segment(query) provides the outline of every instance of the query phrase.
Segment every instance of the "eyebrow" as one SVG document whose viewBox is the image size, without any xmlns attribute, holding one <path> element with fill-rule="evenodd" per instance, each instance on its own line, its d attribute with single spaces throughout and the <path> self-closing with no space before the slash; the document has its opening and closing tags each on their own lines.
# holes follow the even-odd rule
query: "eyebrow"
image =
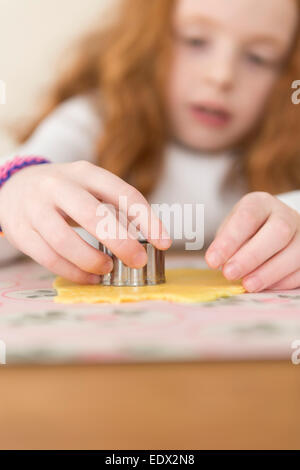
<svg viewBox="0 0 300 470">
<path fill-rule="evenodd" d="M 193 24 L 201 22 L 201 23 L 205 23 L 211 26 L 215 26 L 213 27 L 219 26 L 219 23 L 216 21 L 207 17 L 199 15 L 188 15 L 181 21 L 185 24 Z"/>
<path fill-rule="evenodd" d="M 188 16 L 181 21 L 184 26 L 189 25 L 203 23 L 209 26 L 215 27 L 219 27 L 220 26 L 219 22 L 207 17 L 200 15 L 186 15 Z M 278 46 L 282 46 L 282 41 L 274 36 L 272 35 L 262 33 L 253 37 L 252 40 L 259 42 L 271 43 L 276 45 Z"/>
<path fill-rule="evenodd" d="M 274 44 L 278 46 L 282 46 L 283 45 L 281 40 L 271 35 L 263 34 L 262 34 L 255 36 L 255 38 L 254 38 L 256 42 L 261 42 L 270 43 Z"/>
</svg>

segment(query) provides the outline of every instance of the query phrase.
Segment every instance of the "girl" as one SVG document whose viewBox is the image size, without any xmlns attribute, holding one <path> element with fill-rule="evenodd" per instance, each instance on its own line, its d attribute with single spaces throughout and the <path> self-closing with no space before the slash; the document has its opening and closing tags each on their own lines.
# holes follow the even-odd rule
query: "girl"
<svg viewBox="0 0 300 470">
<path fill-rule="evenodd" d="M 153 218 L 151 203 L 204 203 L 206 212 L 206 243 L 211 243 L 206 253 L 206 261 L 212 269 L 222 268 L 227 279 L 242 279 L 244 287 L 251 293 L 266 289 L 292 289 L 300 286 L 300 198 L 298 190 L 300 183 L 300 112 L 291 99 L 291 83 L 300 77 L 300 4 L 299 0 L 135 0 L 123 0 L 117 15 L 107 29 L 97 31 L 84 40 L 71 64 L 52 92 L 43 115 L 28 132 L 16 159 L 12 156 L 1 159 L 0 222 L 4 235 L 2 253 L 12 246 L 28 255 L 55 273 L 79 283 L 99 282 L 99 276 L 112 270 L 111 261 L 85 240 L 69 224 L 78 225 L 97 239 L 95 214 L 101 202 L 117 205 L 119 196 L 127 196 L 130 203 L 142 203 Z M 135 239 L 106 240 L 105 244 L 130 267 L 142 267 L 147 261 L 146 253 Z M 172 244 L 161 222 L 153 216 L 161 237 L 154 239 L 146 232 L 146 220 L 141 222 L 141 231 L 157 248 L 166 249 Z"/>
</svg>

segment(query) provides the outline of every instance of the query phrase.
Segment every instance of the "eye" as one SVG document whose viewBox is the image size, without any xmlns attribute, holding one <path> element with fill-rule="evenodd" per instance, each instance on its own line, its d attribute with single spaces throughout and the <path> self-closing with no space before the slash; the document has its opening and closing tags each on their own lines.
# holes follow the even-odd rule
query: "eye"
<svg viewBox="0 0 300 470">
<path fill-rule="evenodd" d="M 200 48 L 205 46 L 206 44 L 207 46 L 207 40 L 206 40 L 203 38 L 192 37 L 188 38 L 188 37 L 184 39 L 185 43 L 190 46 L 196 48 Z"/>
<path fill-rule="evenodd" d="M 175 37 L 184 45 L 191 48 L 195 48 L 196 49 L 205 47 L 208 43 L 208 40 L 198 35 L 180 34 L 175 35 Z"/>
<path fill-rule="evenodd" d="M 257 54 L 252 53 L 248 53 L 247 56 L 248 60 L 253 64 L 259 66 L 267 66 L 271 65 L 270 60 Z"/>
</svg>

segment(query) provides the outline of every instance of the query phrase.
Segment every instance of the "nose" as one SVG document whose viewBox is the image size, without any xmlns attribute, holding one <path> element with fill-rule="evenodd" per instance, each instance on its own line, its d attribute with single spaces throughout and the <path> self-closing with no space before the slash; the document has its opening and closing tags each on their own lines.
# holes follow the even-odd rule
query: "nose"
<svg viewBox="0 0 300 470">
<path fill-rule="evenodd" d="M 224 42 L 212 53 L 210 58 L 207 62 L 206 67 L 204 72 L 206 80 L 209 84 L 222 90 L 229 90 L 233 88 L 237 75 L 236 71 L 237 57 L 237 52 L 233 46 Z"/>
</svg>

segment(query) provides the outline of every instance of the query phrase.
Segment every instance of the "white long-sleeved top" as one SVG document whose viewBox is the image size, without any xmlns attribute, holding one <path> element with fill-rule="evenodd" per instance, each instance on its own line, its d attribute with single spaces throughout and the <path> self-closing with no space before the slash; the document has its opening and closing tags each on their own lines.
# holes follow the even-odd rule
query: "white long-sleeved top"
<svg viewBox="0 0 300 470">
<path fill-rule="evenodd" d="M 238 158 L 230 153 L 214 155 L 195 152 L 171 142 L 166 148 L 162 172 L 158 175 L 155 189 L 148 199 L 150 204 L 164 204 L 171 205 L 177 202 L 184 208 L 184 204 L 203 204 L 205 217 L 204 222 L 205 245 L 212 241 L 218 227 L 235 204 L 246 192 L 246 186 L 240 185 L 238 189 L 223 190 L 222 183 L 231 167 L 233 158 Z M 58 106 L 38 127 L 29 139 L 11 154 L 0 157 L 0 166 L 17 155 L 22 156 L 34 155 L 46 157 L 54 163 L 65 163 L 80 160 L 86 160 L 97 165 L 97 157 L 96 146 L 102 126 L 101 119 L 95 107 L 93 94 L 73 97 Z M 3 237 L 0 240 L 0 261 L 13 259 L 21 253 Z M 294 191 L 277 196 L 280 200 L 296 210 L 300 213 L 300 191 Z M 87 241 L 97 247 L 97 240 L 80 227 L 74 229 Z M 185 238 L 181 240 L 174 240 L 173 246 L 182 245 L 190 238 L 189 233 L 185 232 Z M 171 236 L 173 237 L 177 227 L 171 227 Z"/>
</svg>

